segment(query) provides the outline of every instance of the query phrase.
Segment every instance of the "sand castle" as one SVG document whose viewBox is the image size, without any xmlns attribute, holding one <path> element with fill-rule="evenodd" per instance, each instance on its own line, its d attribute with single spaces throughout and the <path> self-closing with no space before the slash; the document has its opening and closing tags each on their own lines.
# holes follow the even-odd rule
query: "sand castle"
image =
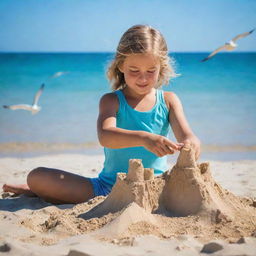
<svg viewBox="0 0 256 256">
<path fill-rule="evenodd" d="M 249 198 L 238 197 L 220 186 L 212 177 L 209 163 L 196 163 L 193 149 L 185 145 L 181 151 L 175 165 L 161 176 L 154 176 L 153 170 L 143 167 L 141 160 L 135 159 L 130 159 L 128 173 L 118 173 L 116 183 L 108 197 L 96 197 L 88 201 L 63 210 L 55 206 L 51 206 L 37 210 L 23 216 L 18 220 L 21 226 L 29 230 L 26 241 L 38 240 L 45 245 L 53 244 L 63 238 L 78 235 L 89 234 L 97 239 L 103 239 L 114 243 L 131 245 L 136 237 L 143 235 L 153 235 L 164 239 L 177 238 L 184 236 L 192 236 L 204 243 L 216 239 L 226 240 L 230 242 L 236 242 L 242 237 L 256 236 L 256 201 Z M 35 236 L 31 238 L 30 232 L 34 232 Z M 29 200 L 39 200 L 36 198 L 29 198 Z M 5 225 L 9 225 L 7 219 Z M 12 218 L 17 218 L 15 214 Z"/>
<path fill-rule="evenodd" d="M 243 235 L 256 229 L 256 217 L 255 202 L 250 199 L 237 197 L 225 189 L 215 182 L 211 175 L 209 163 L 196 164 L 194 150 L 186 145 L 181 151 L 176 163 L 172 169 L 167 171 L 161 176 L 154 177 L 153 170 L 143 167 L 141 160 L 132 158 L 129 162 L 129 169 L 127 174 L 123 173 L 118 173 L 116 183 L 108 197 L 102 202 L 95 207 L 80 216 L 85 219 L 96 218 L 100 218 L 107 214 L 120 212 L 119 216 L 113 220 L 96 233 L 109 235 L 114 230 L 113 236 L 117 236 L 134 223 L 143 221 L 155 225 L 162 225 L 155 220 L 159 215 L 171 217 L 182 217 L 197 216 L 202 223 L 209 225 L 213 225 L 221 230 L 223 225 L 229 222 L 230 233 L 234 229 L 240 230 Z M 242 221 L 246 219 L 246 223 Z"/>
<path fill-rule="evenodd" d="M 117 212 L 121 210 L 128 205 L 134 202 L 142 208 L 151 213 L 162 213 L 177 216 L 186 216 L 190 215 L 211 216 L 212 220 L 220 221 L 222 218 L 229 221 L 233 219 L 234 211 L 242 211 L 244 207 L 240 209 L 241 199 L 235 196 L 215 182 L 211 175 L 209 163 L 205 163 L 197 164 L 195 160 L 195 155 L 193 149 L 189 147 L 184 147 L 181 151 L 175 166 L 160 176 L 154 177 L 153 169 L 144 168 L 140 159 L 131 159 L 129 162 L 129 169 L 127 175 L 124 173 L 118 173 L 116 183 L 108 197 L 102 203 L 83 215 L 84 218 L 96 217 L 100 217 L 106 214 Z"/>
</svg>

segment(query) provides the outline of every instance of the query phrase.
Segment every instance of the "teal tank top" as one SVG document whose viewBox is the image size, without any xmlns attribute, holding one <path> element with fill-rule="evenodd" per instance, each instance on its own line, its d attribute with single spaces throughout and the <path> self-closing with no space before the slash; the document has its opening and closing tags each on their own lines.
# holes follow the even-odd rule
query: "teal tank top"
<svg viewBox="0 0 256 256">
<path fill-rule="evenodd" d="M 119 108 L 116 117 L 116 126 L 120 128 L 131 130 L 141 130 L 167 137 L 170 130 L 169 119 L 169 112 L 164 99 L 164 95 L 162 90 L 156 90 L 156 102 L 154 106 L 151 110 L 145 112 L 141 112 L 134 109 L 128 104 L 122 90 L 118 90 L 114 92 L 117 96 L 119 101 Z M 129 164 L 129 159 L 142 159 L 143 168 L 153 168 L 156 176 L 167 170 L 167 156 L 159 157 L 149 151 L 143 147 L 133 147 L 118 149 L 104 148 L 104 149 L 105 159 L 103 169 L 99 175 L 100 180 L 107 185 L 113 186 L 116 181 L 116 176 L 118 172 L 122 172 L 127 173 Z"/>
</svg>

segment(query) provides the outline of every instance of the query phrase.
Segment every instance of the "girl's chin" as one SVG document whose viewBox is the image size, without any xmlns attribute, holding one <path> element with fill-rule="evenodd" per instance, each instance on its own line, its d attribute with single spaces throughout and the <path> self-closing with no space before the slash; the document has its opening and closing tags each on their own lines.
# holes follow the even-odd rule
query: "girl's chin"
<svg viewBox="0 0 256 256">
<path fill-rule="evenodd" d="M 150 90 L 153 88 L 149 85 L 136 85 L 136 88 L 139 90 L 144 91 L 147 90 L 145 91 Z"/>
<path fill-rule="evenodd" d="M 133 87 L 129 89 L 132 91 L 137 94 L 145 94 L 150 93 L 152 89 L 153 89 L 155 88 L 150 85 L 135 85 L 137 86 L 133 86 Z"/>
</svg>

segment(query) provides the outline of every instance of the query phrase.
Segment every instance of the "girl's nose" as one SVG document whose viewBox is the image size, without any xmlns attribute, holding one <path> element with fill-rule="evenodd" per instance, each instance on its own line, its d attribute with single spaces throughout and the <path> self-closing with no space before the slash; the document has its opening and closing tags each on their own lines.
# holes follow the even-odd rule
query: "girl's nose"
<svg viewBox="0 0 256 256">
<path fill-rule="evenodd" d="M 147 75 L 143 73 L 141 73 L 139 77 L 140 82 L 146 82 L 147 80 Z"/>
</svg>

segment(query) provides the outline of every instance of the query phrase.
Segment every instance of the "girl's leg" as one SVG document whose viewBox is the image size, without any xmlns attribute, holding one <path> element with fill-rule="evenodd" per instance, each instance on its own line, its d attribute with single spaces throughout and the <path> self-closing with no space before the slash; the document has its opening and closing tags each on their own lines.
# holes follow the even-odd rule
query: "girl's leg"
<svg viewBox="0 0 256 256">
<path fill-rule="evenodd" d="M 66 203 L 79 203 L 84 202 L 94 197 L 93 188 L 91 183 L 88 178 L 60 170 L 40 167 L 33 170 L 28 174 L 27 181 L 28 191 L 40 197 L 49 202 L 57 204 Z M 12 186 L 13 189 L 16 186 Z M 5 185 L 10 186 L 11 185 Z"/>
</svg>

